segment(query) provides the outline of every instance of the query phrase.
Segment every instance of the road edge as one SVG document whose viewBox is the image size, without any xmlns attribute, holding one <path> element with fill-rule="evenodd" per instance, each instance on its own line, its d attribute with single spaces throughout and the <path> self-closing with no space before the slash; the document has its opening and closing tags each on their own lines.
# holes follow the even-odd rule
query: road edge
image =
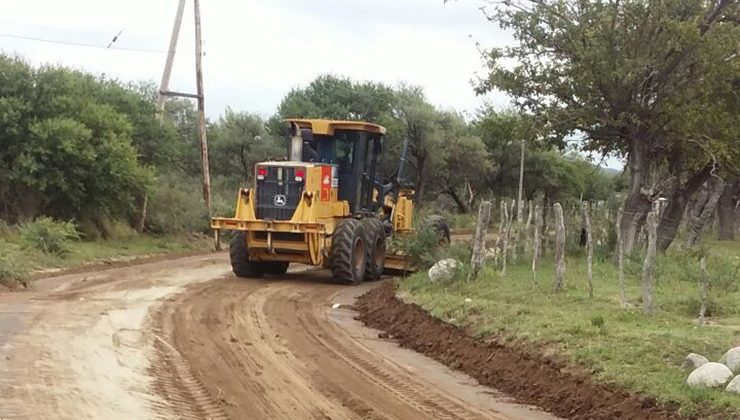
<svg viewBox="0 0 740 420">
<path fill-rule="evenodd" d="M 560 417 L 576 419 L 599 419 L 628 418 L 653 419 L 682 419 L 677 406 L 666 406 L 652 399 L 611 386 L 595 383 L 589 375 L 574 371 L 561 362 L 539 356 L 521 347 L 516 348 L 490 336 L 485 340 L 473 337 L 460 328 L 437 319 L 417 305 L 404 302 L 396 296 L 397 283 L 391 280 L 359 297 L 355 304 L 359 320 L 368 326 L 383 331 L 380 338 L 391 338 L 401 346 L 421 353 L 450 367 L 464 372 L 483 385 L 490 386 L 513 398 L 518 402 L 539 407 Z"/>
</svg>

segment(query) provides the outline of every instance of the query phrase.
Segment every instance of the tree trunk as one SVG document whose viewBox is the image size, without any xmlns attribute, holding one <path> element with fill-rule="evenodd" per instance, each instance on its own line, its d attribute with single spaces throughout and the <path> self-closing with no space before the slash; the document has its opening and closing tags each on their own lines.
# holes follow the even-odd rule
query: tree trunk
<svg viewBox="0 0 740 420">
<path fill-rule="evenodd" d="M 718 220 L 718 236 L 719 240 L 727 241 L 731 241 L 735 239 L 735 217 L 734 212 L 736 204 L 738 201 L 738 193 L 740 189 L 740 180 L 736 177 L 727 178 L 727 183 L 719 199 L 717 210 Z"/>
<path fill-rule="evenodd" d="M 420 204 L 422 203 L 425 189 L 426 164 L 426 154 L 421 154 L 418 156 L 416 156 L 417 170 L 416 184 L 416 188 L 415 195 L 419 198 L 417 202 Z"/>
<path fill-rule="evenodd" d="M 468 211 L 467 205 L 460 198 L 452 187 L 447 188 L 445 191 L 455 202 L 459 209 L 460 213 L 467 213 Z"/>
<path fill-rule="evenodd" d="M 698 203 L 697 212 L 693 215 L 693 219 L 688 230 L 686 245 L 690 246 L 695 245 L 709 228 L 718 202 L 724 188 L 725 184 L 723 180 L 716 178 L 711 178 L 707 183 L 707 188 L 706 201 Z"/>
<path fill-rule="evenodd" d="M 668 202 L 662 212 L 657 232 L 658 239 L 658 243 L 657 247 L 659 251 L 664 252 L 668 249 L 674 240 L 678 231 L 690 197 L 708 180 L 711 175 L 712 166 L 706 166 L 701 170 L 694 173 L 684 185 L 674 185 L 668 198 Z"/>
<path fill-rule="evenodd" d="M 135 231 L 139 234 L 142 234 L 144 230 L 147 214 L 148 201 L 148 197 L 145 192 L 144 194 L 138 198 L 139 206 L 138 205 L 139 211 L 135 227 Z"/>
<path fill-rule="evenodd" d="M 633 250 L 638 229 L 650 208 L 650 204 L 649 197 L 645 197 L 643 190 L 650 166 L 650 162 L 648 154 L 648 141 L 640 136 L 634 136 L 630 141 L 630 148 L 629 152 L 628 163 L 630 170 L 630 183 L 629 190 L 624 203 L 624 210 L 621 229 L 623 235 L 624 253 L 629 255 Z"/>
</svg>

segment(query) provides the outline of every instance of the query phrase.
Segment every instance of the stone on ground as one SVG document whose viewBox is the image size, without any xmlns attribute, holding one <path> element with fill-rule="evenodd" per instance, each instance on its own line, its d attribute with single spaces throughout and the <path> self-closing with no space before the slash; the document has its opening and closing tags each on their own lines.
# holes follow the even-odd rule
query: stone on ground
<svg viewBox="0 0 740 420">
<path fill-rule="evenodd" d="M 428 276 L 430 281 L 435 282 L 443 282 L 450 281 L 454 277 L 455 271 L 459 266 L 460 264 L 457 260 L 450 258 L 439 261 L 428 270 Z"/>
<path fill-rule="evenodd" d="M 690 371 L 692 371 L 701 366 L 709 362 L 707 358 L 701 355 L 694 353 L 689 353 L 684 360 L 680 368 Z"/>
<path fill-rule="evenodd" d="M 740 374 L 740 346 L 729 350 L 724 354 L 719 362 L 725 365 L 735 374 Z"/>
<path fill-rule="evenodd" d="M 740 394 L 740 374 L 733 379 L 729 383 L 726 388 L 726 391 L 729 392 Z"/>
<path fill-rule="evenodd" d="M 708 362 L 691 372 L 686 382 L 689 386 L 696 387 L 709 387 L 713 388 L 723 386 L 731 379 L 733 375 L 729 368 L 722 363 Z"/>
</svg>

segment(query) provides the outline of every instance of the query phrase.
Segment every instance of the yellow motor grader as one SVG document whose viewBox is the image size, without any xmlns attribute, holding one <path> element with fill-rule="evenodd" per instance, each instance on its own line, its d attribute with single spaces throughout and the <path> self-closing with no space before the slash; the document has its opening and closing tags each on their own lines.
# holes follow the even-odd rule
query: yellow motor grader
<svg viewBox="0 0 740 420">
<path fill-rule="evenodd" d="M 351 284 L 379 279 L 385 270 L 410 271 L 412 267 L 408 259 L 395 253 L 386 253 L 387 237 L 412 233 L 413 190 L 401 187 L 401 177 L 408 144 L 405 143 L 396 177 L 385 183 L 376 179 L 377 163 L 382 153 L 385 128 L 379 125 L 365 122 L 316 119 L 287 119 L 290 126 L 289 161 L 269 161 L 256 163 L 254 187 L 240 189 L 234 218 L 213 217 L 211 225 L 218 237 L 221 230 L 234 230 L 230 245 L 230 258 L 234 273 L 240 277 L 260 277 L 265 274 L 284 274 L 291 262 L 330 268 L 336 281 Z M 449 229 L 444 224 L 442 234 L 449 240 Z"/>
</svg>

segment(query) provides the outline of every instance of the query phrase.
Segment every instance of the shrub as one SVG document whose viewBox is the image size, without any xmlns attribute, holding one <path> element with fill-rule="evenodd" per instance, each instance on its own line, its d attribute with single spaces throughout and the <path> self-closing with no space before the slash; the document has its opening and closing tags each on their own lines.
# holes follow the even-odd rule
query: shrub
<svg viewBox="0 0 740 420">
<path fill-rule="evenodd" d="M 11 285 L 18 282 L 26 286 L 30 269 L 25 260 L 18 246 L 14 244 L 9 243 L 0 238 L 0 284 Z"/>
<path fill-rule="evenodd" d="M 74 224 L 69 221 L 57 221 L 48 217 L 44 217 L 20 225 L 20 237 L 22 242 L 26 247 L 40 251 L 46 254 L 63 254 L 68 251 L 69 243 L 80 238 L 80 234 Z"/>
<path fill-rule="evenodd" d="M 13 232 L 13 230 L 4 220 L 0 220 L 0 239 L 6 239 L 10 237 Z"/>
<path fill-rule="evenodd" d="M 149 200 L 146 228 L 148 232 L 158 234 L 203 231 L 208 229 L 207 213 L 202 198 L 199 179 L 195 177 L 179 176 L 175 174 L 164 174 L 158 178 L 156 188 Z"/>
</svg>

